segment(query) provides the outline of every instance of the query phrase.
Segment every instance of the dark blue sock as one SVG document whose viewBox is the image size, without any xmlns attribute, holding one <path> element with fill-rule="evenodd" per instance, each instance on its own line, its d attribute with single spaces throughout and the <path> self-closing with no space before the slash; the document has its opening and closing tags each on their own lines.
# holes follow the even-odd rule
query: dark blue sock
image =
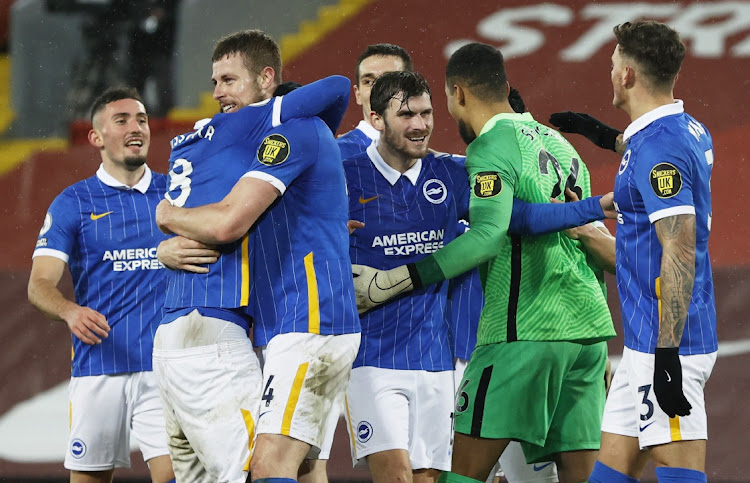
<svg viewBox="0 0 750 483">
<path fill-rule="evenodd" d="M 588 483 L 638 483 L 639 480 L 628 476 L 613 469 L 602 463 L 597 461 L 591 474 L 588 479 Z"/>
<path fill-rule="evenodd" d="M 696 482 L 706 483 L 707 479 L 706 474 L 697 470 L 684 468 L 668 467 L 657 467 L 655 470 L 657 477 L 657 481 L 660 483 L 675 483 Z"/>
</svg>

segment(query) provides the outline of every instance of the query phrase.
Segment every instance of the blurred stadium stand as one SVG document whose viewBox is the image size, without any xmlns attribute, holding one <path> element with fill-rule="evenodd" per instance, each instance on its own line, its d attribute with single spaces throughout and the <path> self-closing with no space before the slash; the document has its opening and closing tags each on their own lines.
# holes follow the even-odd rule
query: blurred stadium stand
<svg viewBox="0 0 750 483">
<path fill-rule="evenodd" d="M 750 413 L 745 408 L 750 382 L 747 368 L 750 363 L 750 292 L 749 207 L 750 163 L 746 146 L 750 133 L 750 5 L 749 1 L 624 1 L 566 0 L 538 1 L 512 0 L 465 3 L 424 0 L 282 0 L 276 1 L 184 0 L 178 8 L 174 71 L 175 107 L 166 119 L 152 119 L 151 166 L 165 172 L 171 137 L 190 128 L 194 120 L 217 112 L 210 94 L 210 56 L 212 44 L 223 35 L 242 28 L 262 28 L 282 43 L 285 79 L 305 83 L 333 72 L 351 77 L 355 60 L 368 43 L 390 42 L 404 45 L 432 86 L 436 121 L 431 145 L 442 151 L 463 152 L 465 148 L 445 107 L 443 71 L 447 56 L 463 42 L 476 40 L 496 45 L 506 53 L 510 83 L 519 89 L 530 111 L 544 123 L 552 112 L 572 109 L 589 113 L 622 130 L 628 123 L 626 116 L 612 107 L 609 73 L 613 25 L 640 16 L 666 21 L 681 31 L 689 49 L 674 95 L 685 100 L 686 110 L 707 125 L 713 136 L 717 154 L 713 175 L 713 222 L 711 246 L 718 308 L 720 355 L 707 391 L 709 434 L 707 469 L 709 481 L 750 481 L 750 467 L 746 456 L 750 441 Z M 81 137 L 89 127 L 84 123 L 69 127 L 70 111 L 66 99 L 73 77 L 73 65 L 82 53 L 80 13 L 46 12 L 43 0 L 0 1 L 0 131 L 11 125 L 0 138 L 0 224 L 6 232 L 0 253 L 0 301 L 3 311 L 0 339 L 0 481 L 49 481 L 66 479 L 60 461 L 65 450 L 66 406 L 63 386 L 68 377 L 69 335 L 63 324 L 47 321 L 26 303 L 26 285 L 34 241 L 49 202 L 66 186 L 93 173 L 99 164 L 98 155 Z M 568 136 L 589 166 L 594 192 L 610 191 L 619 161 L 616 155 L 598 150 L 580 136 Z M 332 481 L 355 481 L 367 478 L 367 472 L 351 469 L 346 432 L 341 423 L 329 468 Z M 118 471 L 116 481 L 146 477 L 146 467 L 135 452 L 132 470 Z M 352 101 L 341 131 L 357 125 L 362 110 Z M 609 302 L 619 328 L 619 311 L 614 280 L 609 280 Z M 620 336 L 609 344 L 613 355 L 621 352 Z M 2 53 L 7 38 L 11 64 Z"/>
</svg>

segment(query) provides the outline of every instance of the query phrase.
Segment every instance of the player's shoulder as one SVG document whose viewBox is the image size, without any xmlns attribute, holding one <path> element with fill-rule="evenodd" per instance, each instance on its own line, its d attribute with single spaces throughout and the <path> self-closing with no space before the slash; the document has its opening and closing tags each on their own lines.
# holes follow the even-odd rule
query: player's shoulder
<svg viewBox="0 0 750 483">
<path fill-rule="evenodd" d="M 348 158 L 343 159 L 343 163 L 345 168 L 355 168 L 365 166 L 370 166 L 374 167 L 368 153 L 365 149 L 364 151 L 362 151 L 347 157 Z"/>
<path fill-rule="evenodd" d="M 55 198 L 70 200 L 75 199 L 80 199 L 88 196 L 100 183 L 99 178 L 95 175 L 89 177 L 76 182 L 63 189 L 59 195 Z"/>
<path fill-rule="evenodd" d="M 432 152 L 423 158 L 423 165 L 429 165 L 442 167 L 442 168 L 452 175 L 466 175 L 465 166 L 466 158 L 463 156 L 440 152 Z"/>
</svg>

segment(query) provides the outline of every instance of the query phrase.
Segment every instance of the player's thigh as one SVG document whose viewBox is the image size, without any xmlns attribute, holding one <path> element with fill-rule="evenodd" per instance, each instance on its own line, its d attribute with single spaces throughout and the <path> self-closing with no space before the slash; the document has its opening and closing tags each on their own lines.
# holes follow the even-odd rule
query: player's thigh
<svg viewBox="0 0 750 483">
<path fill-rule="evenodd" d="M 125 388 L 128 382 L 128 374 L 120 375 L 102 375 L 71 378 L 69 386 L 69 403 L 70 435 L 64 464 L 65 468 L 84 472 L 93 471 L 104 471 L 119 467 L 129 467 L 130 463 L 128 405 Z"/>
<path fill-rule="evenodd" d="M 538 445 L 544 445 L 551 420 L 559 398 L 565 374 L 574 361 L 576 353 L 572 344 L 559 342 L 540 342 L 519 341 L 478 346 L 473 353 L 457 391 L 456 404 L 455 431 L 478 438 L 509 439 L 524 441 Z"/>
<path fill-rule="evenodd" d="M 312 473 L 320 474 L 321 470 L 317 468 L 323 468 L 322 473 L 325 476 L 325 461 L 329 459 L 333 443 L 335 432 L 344 410 L 344 403 L 345 393 L 342 393 L 337 396 L 324 421 L 323 438 L 320 448 L 312 447 L 306 458 L 308 461 L 322 461 L 323 464 L 310 465 Z"/>
<path fill-rule="evenodd" d="M 215 345 L 170 351 L 154 351 L 154 363 L 158 368 L 159 380 L 163 398 L 168 399 L 168 408 L 173 412 L 167 419 L 173 418 L 177 425 L 170 428 L 170 441 L 176 473 L 182 473 L 181 465 L 192 468 L 196 466 L 187 453 L 179 458 L 174 457 L 183 439 L 189 443 L 189 453 L 200 455 L 200 463 L 212 477 L 227 481 L 240 480 L 247 470 L 256 430 L 258 405 L 261 391 L 262 377 L 259 365 L 249 339 L 240 340 L 228 340 Z"/>
<path fill-rule="evenodd" d="M 359 346 L 360 334 L 322 335 L 303 333 L 287 333 L 274 336 L 267 347 L 263 374 L 264 378 L 257 434 L 275 434 L 287 436 L 320 448 L 325 432 L 325 422 L 338 395 L 345 391 L 352 365 Z"/>
<path fill-rule="evenodd" d="M 564 374 L 557 404 L 552 415 L 545 445 L 541 446 L 522 444 L 527 460 L 532 463 L 553 460 L 553 455 L 568 452 L 596 451 L 600 448 L 602 416 L 605 404 L 606 392 L 604 374 L 606 369 L 607 349 L 605 342 L 584 345 L 565 342 L 560 342 L 570 350 L 565 353 L 572 355 L 577 352 L 573 363 Z M 589 455 L 580 457 L 593 465 L 593 457 Z"/>
<path fill-rule="evenodd" d="M 507 481 L 515 483 L 549 483 L 558 481 L 557 470 L 556 464 L 552 461 L 528 464 L 520 443 L 514 441 L 509 443 L 499 460 L 503 472 Z"/>
<path fill-rule="evenodd" d="M 166 425 L 163 408 L 154 373 L 150 371 L 146 372 L 133 373 L 130 388 L 129 400 L 131 416 L 131 426 L 143 457 L 146 462 L 156 457 L 169 454 L 167 440 Z"/>
<path fill-rule="evenodd" d="M 603 431 L 638 438 L 641 449 L 680 441 L 707 439 L 707 420 L 705 407 L 704 386 L 710 375 L 716 359 L 716 353 L 685 356 L 680 356 L 683 372 L 683 391 L 692 408 L 689 416 L 671 418 L 662 411 L 653 392 L 653 379 L 654 355 L 635 351 L 625 348 L 620 366 L 626 365 L 624 376 L 628 377 L 626 390 L 619 389 L 615 399 L 605 407 L 605 416 L 602 426 Z M 624 427 L 623 423 L 614 421 L 610 412 L 623 407 L 627 408 L 629 427 Z M 618 380 L 618 386 L 624 385 Z"/>
<path fill-rule="evenodd" d="M 455 405 L 453 371 L 416 371 L 416 382 L 409 408 L 410 412 L 410 439 L 409 452 L 412 469 L 433 469 L 446 471 L 450 470 L 451 453 L 453 430 L 453 422 L 452 417 Z"/>
<path fill-rule="evenodd" d="M 346 396 L 346 410 L 353 461 L 356 464 L 363 464 L 362 459 L 374 453 L 392 450 L 403 450 L 408 452 L 410 439 L 410 417 L 409 406 L 415 381 L 414 371 L 404 371 L 365 366 L 352 369 Z"/>
</svg>

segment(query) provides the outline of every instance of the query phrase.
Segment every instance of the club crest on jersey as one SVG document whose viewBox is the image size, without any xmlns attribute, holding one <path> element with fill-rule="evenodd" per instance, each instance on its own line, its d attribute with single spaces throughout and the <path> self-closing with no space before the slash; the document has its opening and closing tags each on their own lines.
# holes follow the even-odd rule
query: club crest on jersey
<svg viewBox="0 0 750 483">
<path fill-rule="evenodd" d="M 488 198 L 493 197 L 501 193 L 502 189 L 502 181 L 498 172 L 481 172 L 476 174 L 473 190 L 475 196 L 479 198 Z"/>
<path fill-rule="evenodd" d="M 85 456 L 87 449 L 86 444 L 81 440 L 77 438 L 71 441 L 70 450 L 71 454 L 74 458 L 79 459 Z"/>
<path fill-rule="evenodd" d="M 426 199 L 430 202 L 434 204 L 439 204 L 446 200 L 447 194 L 447 190 L 444 184 L 441 180 L 437 179 L 430 179 L 424 183 L 423 188 L 423 193 Z"/>
<path fill-rule="evenodd" d="M 279 134 L 271 134 L 265 138 L 261 143 L 257 153 L 257 159 L 263 164 L 269 166 L 274 166 L 283 163 L 288 157 L 290 153 L 290 148 L 288 140 L 283 136 Z"/>
<path fill-rule="evenodd" d="M 39 237 L 44 235 L 48 232 L 51 227 L 52 223 L 52 217 L 51 213 L 47 212 L 42 226 L 39 233 Z"/>
<path fill-rule="evenodd" d="M 669 198 L 678 194 L 682 186 L 682 176 L 678 169 L 673 165 L 669 163 L 660 163 L 653 168 L 650 173 L 650 179 L 652 188 L 655 194 L 660 198 Z"/>
<path fill-rule="evenodd" d="M 357 426 L 357 438 L 361 443 L 365 443 L 371 438 L 373 433 L 373 429 L 370 423 L 366 421 L 360 421 Z"/>
</svg>

